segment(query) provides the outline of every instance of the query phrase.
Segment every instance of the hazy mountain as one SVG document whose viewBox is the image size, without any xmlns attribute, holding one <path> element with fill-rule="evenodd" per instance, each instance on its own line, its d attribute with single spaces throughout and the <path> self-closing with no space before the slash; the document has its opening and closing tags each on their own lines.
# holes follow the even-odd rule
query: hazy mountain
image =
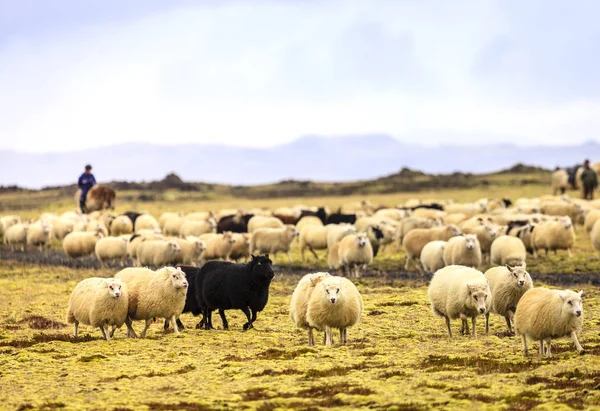
<svg viewBox="0 0 600 411">
<path fill-rule="evenodd" d="M 106 182 L 114 180 L 145 181 L 160 179 L 170 172 L 175 172 L 185 180 L 238 184 L 251 184 L 271 182 L 287 179 L 326 181 L 347 181 L 372 178 L 396 172 L 404 166 L 430 173 L 469 172 L 483 172 L 499 170 L 519 162 L 551 168 L 579 163 L 585 158 L 600 161 L 600 144 L 592 142 L 575 146 L 518 146 L 509 144 L 469 146 L 448 145 L 432 147 L 405 144 L 387 135 L 364 135 L 348 137 L 326 138 L 315 136 L 302 137 L 290 143 L 271 148 L 263 149 L 194 144 L 174 146 L 162 146 L 140 143 L 130 143 L 75 152 L 61 153 L 31 154 L 0 150 L 0 185 L 14 184 L 34 188 L 50 185 L 74 183 L 86 163 L 92 163 L 97 180 Z"/>
</svg>

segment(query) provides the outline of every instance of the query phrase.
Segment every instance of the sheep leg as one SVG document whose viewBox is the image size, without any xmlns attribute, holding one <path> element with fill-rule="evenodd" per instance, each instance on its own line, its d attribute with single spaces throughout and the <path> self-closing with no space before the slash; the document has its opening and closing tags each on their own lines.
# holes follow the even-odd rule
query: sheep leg
<svg viewBox="0 0 600 411">
<path fill-rule="evenodd" d="M 578 340 L 577 335 L 575 331 L 572 331 L 570 336 L 575 345 L 576 348 L 580 355 L 583 355 L 585 352 Z"/>
<path fill-rule="evenodd" d="M 205 324 L 205 329 L 208 330 L 214 329 L 213 325 L 212 324 L 212 311 L 214 310 L 207 310 L 207 318 Z"/>
<path fill-rule="evenodd" d="M 117 326 L 113 325 L 111 330 L 110 332 L 110 336 L 112 339 L 117 328 Z"/>
<path fill-rule="evenodd" d="M 452 334 L 450 322 L 450 318 L 447 316 L 445 316 L 445 320 L 448 332 L 449 333 L 449 337 L 452 338 Z"/>
<path fill-rule="evenodd" d="M 248 330 L 252 328 L 253 328 L 253 326 L 250 311 L 248 307 L 244 307 L 242 310 L 246 316 L 248 321 L 243 327 L 244 330 Z"/>
<path fill-rule="evenodd" d="M 489 312 L 486 312 L 485 317 L 485 332 L 487 336 L 489 333 Z"/>
<path fill-rule="evenodd" d="M 313 346 L 315 345 L 314 336 L 313 328 L 311 327 L 309 327 L 308 330 L 308 344 L 309 346 Z"/>
<path fill-rule="evenodd" d="M 146 319 L 145 322 L 145 326 L 143 330 L 140 335 L 142 337 L 140 338 L 145 338 L 146 334 L 147 331 L 152 322 L 152 319 Z"/>
<path fill-rule="evenodd" d="M 573 254 L 570 248 L 568 250 L 567 248 L 568 256 L 570 259 L 573 255 Z"/>
<path fill-rule="evenodd" d="M 227 320 L 225 314 L 225 310 L 220 308 L 219 310 L 219 314 L 222 320 L 224 330 L 228 330 L 229 328 Z"/>
<path fill-rule="evenodd" d="M 528 354 L 528 350 L 526 337 L 523 333 L 522 338 L 522 343 L 524 354 L 524 356 L 527 356 Z"/>
<path fill-rule="evenodd" d="M 138 338 L 138 337 L 134 330 L 132 326 L 132 321 L 130 317 L 128 315 L 125 321 L 125 322 L 127 329 L 127 336 L 130 337 L 134 338 Z"/>
<path fill-rule="evenodd" d="M 257 311 L 253 309 L 251 309 L 251 320 L 250 320 L 252 323 L 256 321 L 257 317 Z"/>
<path fill-rule="evenodd" d="M 346 328 L 340 328 L 340 341 L 342 345 L 344 345 L 346 344 L 347 330 Z"/>
<path fill-rule="evenodd" d="M 170 323 L 169 319 L 165 319 L 164 326 L 164 330 L 167 330 L 169 328 L 170 324 Z"/>
<path fill-rule="evenodd" d="M 544 342 L 546 343 L 545 346 L 546 355 L 547 357 L 551 357 L 551 341 L 552 340 L 548 339 Z"/>
<path fill-rule="evenodd" d="M 171 325 L 173 326 L 173 331 L 174 329 L 175 334 L 179 335 L 180 333 L 178 328 L 177 321 L 178 320 L 176 315 L 173 315 L 170 320 Z"/>
<path fill-rule="evenodd" d="M 74 338 L 77 338 L 78 336 L 78 327 L 79 323 L 80 322 L 76 321 L 74 323 Z"/>
<path fill-rule="evenodd" d="M 103 338 L 107 341 L 111 340 L 110 339 L 110 338 L 107 334 L 104 328 L 104 325 L 103 325 L 99 327 L 101 331 Z"/>
<path fill-rule="evenodd" d="M 325 328 L 325 345 L 328 346 L 332 346 L 333 344 L 333 331 L 331 327 L 327 326 Z"/>
<path fill-rule="evenodd" d="M 290 251 L 286 251 L 288 252 L 286 253 L 290 264 L 294 263 L 293 262 L 291 256 Z"/>
<path fill-rule="evenodd" d="M 314 250 L 311 246 L 309 246 L 309 250 L 311 251 L 317 261 L 318 259 L 319 261 L 319 257 L 318 256 Z"/>
<path fill-rule="evenodd" d="M 539 354 L 540 356 L 544 355 L 545 351 L 544 350 L 544 340 L 540 340 Z"/>
<path fill-rule="evenodd" d="M 472 317 L 471 322 L 472 320 L 472 337 L 475 338 L 477 336 L 476 331 L 476 317 Z M 467 323 L 468 325 L 468 322 Z"/>
<path fill-rule="evenodd" d="M 186 328 L 184 326 L 183 324 L 180 319 L 181 318 L 177 318 L 176 321 L 177 326 L 182 330 Z"/>
</svg>

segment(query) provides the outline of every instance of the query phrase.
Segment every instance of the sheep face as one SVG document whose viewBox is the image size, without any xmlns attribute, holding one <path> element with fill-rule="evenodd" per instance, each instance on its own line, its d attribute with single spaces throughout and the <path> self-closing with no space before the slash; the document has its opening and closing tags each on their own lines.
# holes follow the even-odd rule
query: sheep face
<svg viewBox="0 0 600 411">
<path fill-rule="evenodd" d="M 251 271 L 252 275 L 263 280 L 270 281 L 274 277 L 274 273 L 272 267 L 272 261 L 269 257 L 269 254 L 254 256 L 256 255 L 251 254 L 252 262 L 251 260 L 252 266 Z"/>
<path fill-rule="evenodd" d="M 489 304 L 489 288 L 487 285 L 477 284 L 466 284 L 469 292 L 465 306 L 475 310 L 481 314 L 485 313 Z"/>
<path fill-rule="evenodd" d="M 174 253 L 172 254 L 177 254 L 181 252 L 181 249 L 179 245 L 175 242 L 173 242 L 169 241 L 168 244 L 169 252 Z"/>
<path fill-rule="evenodd" d="M 121 295 L 121 286 L 122 288 L 121 281 L 118 279 L 111 278 L 105 280 L 107 288 L 107 290 L 110 296 L 114 298 L 119 298 Z"/>
<path fill-rule="evenodd" d="M 340 292 L 341 286 L 341 280 L 337 279 L 329 279 L 321 281 L 321 286 L 323 294 L 324 292 L 324 297 L 332 304 L 336 304 L 339 300 L 341 296 Z"/>
<path fill-rule="evenodd" d="M 477 241 L 477 239 L 475 235 L 471 234 L 467 235 L 465 237 L 466 248 L 469 250 L 473 250 L 475 248 Z"/>
<path fill-rule="evenodd" d="M 196 253 L 202 253 L 206 248 L 206 244 L 203 240 L 199 240 L 194 242 L 195 244 L 195 249 Z"/>
<path fill-rule="evenodd" d="M 490 236 L 490 237 L 495 238 L 498 234 L 497 230 L 494 226 L 488 225 L 486 225 L 486 228 Z"/>
<path fill-rule="evenodd" d="M 562 312 L 563 316 L 568 316 L 579 317 L 583 316 L 582 295 L 582 290 L 578 293 L 570 290 L 565 290 L 558 293 L 563 302 Z"/>
<path fill-rule="evenodd" d="M 525 287 L 527 284 L 531 285 L 531 282 L 529 274 L 526 270 L 526 266 L 524 261 L 522 265 L 515 266 L 511 266 L 508 264 L 506 264 L 506 267 L 509 271 L 509 275 L 514 279 L 514 283 L 513 283 L 516 287 L 521 288 Z"/>
<path fill-rule="evenodd" d="M 565 229 L 568 229 L 572 227 L 572 222 L 570 218 L 568 217 L 564 217 L 566 218 L 562 218 L 560 221 Z"/>
<path fill-rule="evenodd" d="M 169 273 L 169 277 L 171 281 L 173 288 L 178 289 L 186 289 L 188 286 L 188 284 L 185 273 L 179 267 L 175 269 L 176 268 L 169 267 L 168 269 Z"/>
<path fill-rule="evenodd" d="M 358 247 L 365 247 L 368 241 L 366 234 L 362 233 L 360 234 L 358 234 L 356 238 Z"/>
<path fill-rule="evenodd" d="M 451 236 L 460 236 L 462 233 L 458 227 L 452 224 L 451 224 L 447 226 L 447 228 Z"/>
<path fill-rule="evenodd" d="M 232 232 L 228 231 L 223 233 L 223 238 L 225 242 L 230 242 L 228 243 L 234 244 L 236 240 L 235 239 L 233 236 Z"/>
</svg>

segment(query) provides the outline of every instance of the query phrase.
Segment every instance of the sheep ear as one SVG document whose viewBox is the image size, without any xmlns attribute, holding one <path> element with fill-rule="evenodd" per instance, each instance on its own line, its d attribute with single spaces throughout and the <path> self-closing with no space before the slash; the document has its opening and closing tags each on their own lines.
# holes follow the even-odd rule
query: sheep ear
<svg viewBox="0 0 600 411">
<path fill-rule="evenodd" d="M 508 265 L 510 264 L 505 264 L 505 267 L 511 272 L 513 271 L 515 267 Z"/>
<path fill-rule="evenodd" d="M 267 254 L 269 253 L 265 254 L 265 258 L 269 259 L 267 258 L 269 258 L 269 254 Z"/>
<path fill-rule="evenodd" d="M 562 292 L 559 292 L 558 294 L 560 298 L 564 301 L 566 301 L 568 297 L 566 293 Z"/>
<path fill-rule="evenodd" d="M 474 286 L 471 284 L 467 284 L 467 287 L 470 292 L 472 292 L 474 290 Z"/>
<path fill-rule="evenodd" d="M 179 267 L 176 267 L 176 270 L 181 272 L 181 270 L 182 272 L 181 267 L 177 266 Z"/>
<path fill-rule="evenodd" d="M 253 260 L 257 259 L 255 258 L 257 257 L 253 254 L 251 254 L 252 261 Z"/>
<path fill-rule="evenodd" d="M 578 293 L 581 298 L 583 293 L 583 292 L 581 289 Z"/>
</svg>

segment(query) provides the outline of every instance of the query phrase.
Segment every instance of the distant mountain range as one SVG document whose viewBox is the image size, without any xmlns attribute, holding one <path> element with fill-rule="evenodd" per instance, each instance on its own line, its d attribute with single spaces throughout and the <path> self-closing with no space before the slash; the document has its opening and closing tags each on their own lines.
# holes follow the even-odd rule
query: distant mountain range
<svg viewBox="0 0 600 411">
<path fill-rule="evenodd" d="M 405 144 L 387 135 L 363 135 L 357 136 L 327 138 L 315 136 L 302 137 L 288 144 L 263 149 L 197 144 L 164 146 L 141 143 L 128 143 L 75 152 L 34 154 L 0 150 L 0 185 L 17 185 L 30 188 L 74 183 L 86 163 L 92 163 L 97 181 L 144 181 L 159 180 L 172 171 L 177 173 L 183 180 L 245 185 L 275 182 L 288 179 L 322 181 L 349 181 L 369 179 L 393 173 L 405 167 L 431 173 L 450 173 L 455 171 L 479 173 L 495 171 L 521 163 L 553 169 L 556 165 L 569 166 L 581 162 L 588 157 L 593 161 L 600 161 L 600 144 L 593 142 L 570 146 L 519 146 L 511 144 L 464 146 L 450 144 L 432 147 Z"/>
</svg>

